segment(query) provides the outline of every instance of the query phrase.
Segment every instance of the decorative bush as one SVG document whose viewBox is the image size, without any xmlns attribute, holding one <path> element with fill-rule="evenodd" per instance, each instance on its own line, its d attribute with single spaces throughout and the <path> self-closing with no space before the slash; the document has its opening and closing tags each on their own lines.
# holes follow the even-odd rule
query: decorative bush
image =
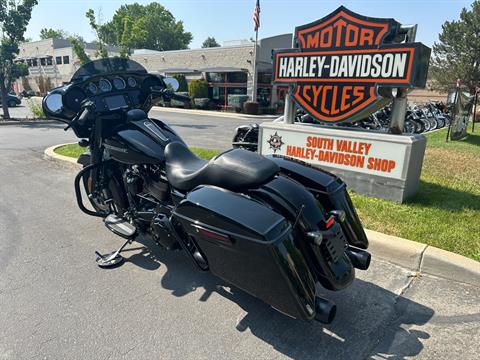
<svg viewBox="0 0 480 360">
<path fill-rule="evenodd" d="M 194 99 L 199 98 L 207 98 L 208 96 L 208 83 L 203 79 L 199 79 L 197 80 L 193 80 L 189 82 L 188 86 L 190 97 Z"/>
<path fill-rule="evenodd" d="M 172 77 L 176 79 L 179 83 L 179 89 L 176 91 L 181 92 L 188 92 L 188 84 L 186 78 L 183 74 L 174 74 Z"/>
</svg>

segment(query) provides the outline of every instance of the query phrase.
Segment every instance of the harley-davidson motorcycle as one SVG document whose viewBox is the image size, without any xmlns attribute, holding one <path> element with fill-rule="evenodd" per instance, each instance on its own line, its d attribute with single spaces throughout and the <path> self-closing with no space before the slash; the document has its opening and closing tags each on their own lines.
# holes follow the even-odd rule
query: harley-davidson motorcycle
<svg viewBox="0 0 480 360">
<path fill-rule="evenodd" d="M 201 160 L 191 152 L 183 140 L 165 123 L 147 116 L 152 106 L 161 100 L 189 101 L 188 97 L 176 95 L 174 91 L 178 85 L 174 80 L 148 73 L 140 64 L 128 59 L 111 58 L 92 61 L 78 69 L 69 83 L 50 92 L 43 100 L 43 110 L 48 117 L 66 123 L 80 139 L 79 145 L 89 149 L 77 161 L 84 166 L 75 178 L 74 186 L 79 208 L 88 215 L 102 218 L 107 228 L 125 239 L 125 243 L 115 252 L 105 255 L 97 254 L 97 265 L 108 267 L 122 262 L 121 250 L 138 236 L 150 236 L 160 246 L 169 250 L 182 250 L 199 270 L 208 271 L 260 299 L 279 311 L 293 318 L 331 323 L 337 306 L 317 294 L 317 283 L 328 290 L 341 290 L 350 285 L 355 277 L 355 268 L 365 270 L 369 267 L 368 240 L 342 181 L 333 175 L 300 162 L 280 157 L 267 157 L 242 149 L 227 150 L 208 161 Z M 92 206 L 84 205 L 85 194 Z"/>
</svg>

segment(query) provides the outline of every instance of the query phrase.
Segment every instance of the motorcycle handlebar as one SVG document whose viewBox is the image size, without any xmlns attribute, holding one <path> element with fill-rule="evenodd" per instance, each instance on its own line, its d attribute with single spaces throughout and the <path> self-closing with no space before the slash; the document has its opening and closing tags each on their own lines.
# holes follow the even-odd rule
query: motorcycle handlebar
<svg viewBox="0 0 480 360">
<path fill-rule="evenodd" d="M 152 94 L 154 94 L 162 97 L 167 100 L 171 100 L 172 99 L 183 102 L 188 102 L 191 100 L 190 97 L 182 95 L 176 94 L 171 90 L 170 89 L 153 87 L 151 89 Z"/>
<path fill-rule="evenodd" d="M 92 108 L 90 104 L 87 104 L 87 106 L 84 106 L 82 109 L 81 113 L 70 122 L 64 129 L 64 131 L 66 131 L 70 128 L 77 123 L 78 123 L 81 125 L 83 125 L 88 118 L 91 112 L 91 108 Z"/>
<path fill-rule="evenodd" d="M 189 96 L 181 95 L 173 93 L 170 96 L 170 98 L 178 101 L 185 102 L 189 102 L 191 100 Z"/>
</svg>

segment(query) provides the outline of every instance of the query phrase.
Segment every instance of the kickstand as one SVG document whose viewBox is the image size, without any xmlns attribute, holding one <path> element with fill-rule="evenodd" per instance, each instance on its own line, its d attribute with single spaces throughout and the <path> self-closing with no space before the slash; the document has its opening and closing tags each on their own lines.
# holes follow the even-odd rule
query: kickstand
<svg viewBox="0 0 480 360">
<path fill-rule="evenodd" d="M 125 260 L 120 254 L 120 252 L 124 249 L 126 245 L 132 242 L 132 241 L 133 240 L 129 239 L 116 251 L 108 254 L 103 255 L 101 254 L 97 251 L 95 251 L 96 256 L 97 254 L 96 262 L 98 266 L 104 268 L 108 268 L 113 267 L 121 263 Z"/>
</svg>

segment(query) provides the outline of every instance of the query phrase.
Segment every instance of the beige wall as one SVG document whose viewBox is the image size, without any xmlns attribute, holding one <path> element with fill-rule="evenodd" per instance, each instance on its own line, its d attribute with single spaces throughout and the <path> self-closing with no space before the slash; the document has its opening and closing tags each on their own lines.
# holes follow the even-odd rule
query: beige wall
<svg viewBox="0 0 480 360">
<path fill-rule="evenodd" d="M 38 41 L 23 43 L 20 46 L 19 59 L 34 58 L 39 58 L 47 56 L 52 56 L 53 60 L 53 65 L 41 66 L 38 60 L 38 66 L 29 68 L 30 75 L 26 79 L 30 88 L 36 92 L 40 92 L 39 84 L 42 78 L 48 78 L 52 87 L 60 86 L 65 82 L 69 81 L 76 70 L 80 67 L 80 63 L 78 59 L 74 54 L 69 42 L 65 40 L 55 39 L 48 39 Z M 85 51 L 93 59 L 95 50 L 90 43 Z M 21 91 L 24 89 L 23 82 L 20 78 L 16 83 L 17 91 Z M 69 56 L 69 64 L 63 64 L 63 56 Z M 62 64 L 55 64 L 56 57 L 62 57 Z M 118 55 L 118 52 L 109 52 L 113 55 Z"/>
</svg>

